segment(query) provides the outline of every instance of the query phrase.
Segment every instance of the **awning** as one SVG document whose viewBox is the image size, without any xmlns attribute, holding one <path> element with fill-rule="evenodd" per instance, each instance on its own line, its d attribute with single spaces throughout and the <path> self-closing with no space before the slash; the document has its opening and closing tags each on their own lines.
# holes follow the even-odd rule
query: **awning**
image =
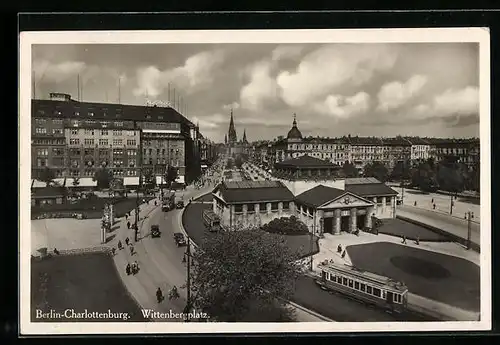
<svg viewBox="0 0 500 345">
<path fill-rule="evenodd" d="M 79 181 L 79 187 L 96 187 L 97 185 L 97 181 L 93 181 L 93 178 L 80 178 Z"/>
<path fill-rule="evenodd" d="M 138 186 L 139 184 L 139 177 L 124 177 L 123 184 L 124 182 L 124 186 Z"/>
<path fill-rule="evenodd" d="M 32 188 L 42 188 L 46 187 L 47 184 L 44 182 L 34 179 L 33 181 L 32 179 Z"/>
</svg>

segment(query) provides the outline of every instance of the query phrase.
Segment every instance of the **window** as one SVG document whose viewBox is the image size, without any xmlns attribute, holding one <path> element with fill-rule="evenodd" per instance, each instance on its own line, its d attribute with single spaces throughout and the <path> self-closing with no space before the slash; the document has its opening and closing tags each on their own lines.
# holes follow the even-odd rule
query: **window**
<svg viewBox="0 0 500 345">
<path fill-rule="evenodd" d="M 60 156 L 64 155 L 64 150 L 62 149 L 57 148 L 53 148 L 53 155 L 56 156 Z"/>
<path fill-rule="evenodd" d="M 372 294 L 377 297 L 380 297 L 381 293 L 381 290 L 378 288 L 373 288 L 373 290 Z"/>
<path fill-rule="evenodd" d="M 71 134 L 73 135 L 77 135 L 78 133 L 78 129 L 71 129 Z"/>
<path fill-rule="evenodd" d="M 348 285 L 351 289 L 353 286 L 353 280 L 351 279 L 349 279 Z"/>
<path fill-rule="evenodd" d="M 113 135 L 117 136 L 121 136 L 122 135 L 122 131 L 120 130 L 113 130 Z"/>
<path fill-rule="evenodd" d="M 42 125 L 46 123 L 46 119 L 37 119 L 35 120 L 36 124 Z"/>
<path fill-rule="evenodd" d="M 37 127 L 35 130 L 36 133 L 39 134 L 46 134 L 46 128 L 42 127 Z"/>
<path fill-rule="evenodd" d="M 160 114 L 158 117 L 159 120 L 162 120 L 163 118 L 162 114 L 161 116 Z"/>
<path fill-rule="evenodd" d="M 40 167 L 45 167 L 46 165 L 46 159 L 44 159 L 38 158 L 37 161 L 37 166 Z"/>
<path fill-rule="evenodd" d="M 278 204 L 277 202 L 273 202 L 272 204 L 271 202 L 271 210 L 273 211 L 277 211 L 278 209 Z"/>
<path fill-rule="evenodd" d="M 343 277 L 342 280 L 342 284 L 346 286 L 347 286 L 348 279 L 345 277 Z"/>
<path fill-rule="evenodd" d="M 149 155 L 152 155 L 152 149 L 149 149 Z"/>
<path fill-rule="evenodd" d="M 247 207 L 247 212 L 254 212 L 255 210 L 255 205 L 253 204 L 248 204 Z"/>
<path fill-rule="evenodd" d="M 103 145 L 104 146 L 108 145 L 108 139 L 99 139 L 99 145 Z"/>
<path fill-rule="evenodd" d="M 61 128 L 54 128 L 53 130 L 53 134 L 63 134 L 63 129 Z"/>
<path fill-rule="evenodd" d="M 336 281 L 338 284 L 342 284 L 342 277 L 340 276 L 336 276 Z"/>
<path fill-rule="evenodd" d="M 289 210 L 289 202 L 283 202 L 283 204 L 282 209 L 285 210 Z"/>
<path fill-rule="evenodd" d="M 165 155 L 165 149 L 162 149 L 162 155 Z"/>
<path fill-rule="evenodd" d="M 113 139 L 113 145 L 122 145 L 122 141 L 123 143 L 122 139 Z"/>
<path fill-rule="evenodd" d="M 361 282 L 360 286 L 361 284 L 360 289 L 363 293 L 364 292 L 366 291 L 366 285 L 362 283 Z"/>
<path fill-rule="evenodd" d="M 38 149 L 37 151 L 37 155 L 40 156 L 48 156 L 48 149 Z"/>
<path fill-rule="evenodd" d="M 243 211 L 242 206 L 243 205 L 235 205 L 234 207 L 235 213 L 238 213 Z"/>
<path fill-rule="evenodd" d="M 366 291 L 368 294 L 372 294 L 372 287 L 371 286 L 367 286 Z"/>
<path fill-rule="evenodd" d="M 62 125 L 63 121 L 62 119 L 55 119 L 51 122 L 53 122 L 53 124 Z"/>
<path fill-rule="evenodd" d="M 88 138 L 84 139 L 84 145 L 94 145 L 94 139 L 86 139 Z"/>
<path fill-rule="evenodd" d="M 101 130 L 101 136 L 107 136 L 108 134 L 108 130 Z"/>
<path fill-rule="evenodd" d="M 92 129 L 85 129 L 85 135 L 94 135 L 94 130 Z"/>
<path fill-rule="evenodd" d="M 260 203 L 259 206 L 260 212 L 267 212 L 267 204 L 265 203 Z"/>
<path fill-rule="evenodd" d="M 78 145 L 80 144 L 80 140 L 78 139 L 70 139 L 70 145 Z"/>
<path fill-rule="evenodd" d="M 93 117 L 94 115 L 94 113 L 92 112 L 88 112 L 88 116 Z"/>
<path fill-rule="evenodd" d="M 360 285 L 359 282 L 355 281 L 354 283 L 354 287 L 357 291 L 358 290 L 360 289 Z"/>
<path fill-rule="evenodd" d="M 123 127 L 123 122 L 119 121 L 116 121 L 115 124 L 115 126 L 119 127 Z M 121 136 L 121 132 L 120 130 L 120 134 Z"/>
<path fill-rule="evenodd" d="M 128 156 L 136 156 L 137 152 L 134 150 L 128 150 L 127 153 Z"/>
<path fill-rule="evenodd" d="M 127 136 L 135 136 L 135 132 L 133 131 L 127 131 Z"/>
</svg>

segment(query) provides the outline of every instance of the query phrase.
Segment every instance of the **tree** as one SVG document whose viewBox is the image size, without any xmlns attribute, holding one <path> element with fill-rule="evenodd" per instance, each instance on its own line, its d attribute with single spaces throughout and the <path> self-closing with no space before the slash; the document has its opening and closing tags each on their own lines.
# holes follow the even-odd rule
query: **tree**
<svg viewBox="0 0 500 345">
<path fill-rule="evenodd" d="M 383 163 L 375 161 L 375 162 L 367 164 L 364 169 L 364 176 L 370 177 L 374 177 L 378 180 L 382 182 L 383 182 L 387 181 L 388 177 L 388 170 L 386 166 Z"/>
<path fill-rule="evenodd" d="M 208 313 L 215 321 L 230 322 L 238 322 L 259 321 L 264 322 L 293 321 L 294 315 L 285 302 L 291 297 L 294 291 L 294 284 L 303 266 L 303 261 L 297 261 L 300 253 L 293 253 L 286 245 L 282 236 L 265 232 L 261 230 L 238 230 L 240 231 L 220 232 L 207 238 L 202 246 L 195 252 L 191 282 L 193 297 L 193 304 L 196 308 Z"/>
<path fill-rule="evenodd" d="M 152 188 L 155 186 L 156 182 L 155 176 L 152 169 L 148 169 L 144 171 L 143 176 L 144 180 L 143 181 L 147 190 L 147 188 Z"/>
<path fill-rule="evenodd" d="M 465 187 L 466 175 L 465 167 L 461 163 L 444 162 L 440 162 L 437 167 L 437 181 L 440 189 L 446 191 L 453 193 L 458 193 L 463 191 Z"/>
<path fill-rule="evenodd" d="M 93 179 L 93 181 L 97 181 L 97 188 L 100 189 L 104 189 L 109 188 L 113 175 L 112 171 L 104 167 L 100 167 L 95 173 Z"/>
<path fill-rule="evenodd" d="M 396 180 L 406 180 L 411 178 L 411 172 L 409 163 L 405 161 L 398 161 L 395 165 L 390 175 L 391 179 Z"/>
<path fill-rule="evenodd" d="M 351 163 L 347 161 L 346 161 L 343 166 L 342 169 L 345 176 L 345 177 L 350 178 L 358 177 L 359 175 L 359 173 L 356 167 Z"/>
<path fill-rule="evenodd" d="M 436 173 L 431 167 L 428 162 L 420 164 L 414 171 L 412 177 L 412 185 L 417 187 L 421 190 L 425 192 L 432 192 L 437 190 L 437 186 Z"/>
<path fill-rule="evenodd" d="M 39 177 L 41 181 L 46 183 L 46 187 L 47 186 L 55 179 L 55 174 L 53 170 L 48 167 L 45 167 L 40 173 Z"/>
<path fill-rule="evenodd" d="M 308 230 L 307 225 L 300 221 L 294 216 L 289 217 L 285 217 L 277 218 L 266 224 L 262 226 L 262 230 L 272 233 L 288 235 L 294 235 L 307 234 Z"/>
<path fill-rule="evenodd" d="M 169 188 L 171 187 L 173 182 L 178 178 L 178 168 L 177 168 L 173 166 L 168 166 L 164 176 L 165 181 Z"/>
</svg>

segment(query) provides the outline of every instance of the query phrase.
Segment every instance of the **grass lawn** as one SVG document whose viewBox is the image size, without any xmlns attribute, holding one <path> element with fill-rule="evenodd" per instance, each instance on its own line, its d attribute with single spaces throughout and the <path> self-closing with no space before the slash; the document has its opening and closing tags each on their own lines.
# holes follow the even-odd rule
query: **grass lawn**
<svg viewBox="0 0 500 345">
<path fill-rule="evenodd" d="M 401 237 L 404 235 L 408 240 L 415 240 L 418 236 L 420 241 L 437 242 L 450 242 L 449 238 L 443 236 L 421 226 L 395 218 L 395 219 L 382 219 L 383 225 L 379 229 L 379 233 Z"/>
<path fill-rule="evenodd" d="M 471 311 L 479 311 L 480 305 L 480 268 L 472 262 L 457 257 L 387 242 L 347 246 L 347 251 L 354 266 L 367 271 L 376 273 L 403 282 L 407 285 L 410 292 L 424 297 Z"/>
<path fill-rule="evenodd" d="M 212 207 L 207 204 L 189 204 L 186 208 L 183 214 L 183 220 L 182 218 L 183 225 L 186 231 L 196 244 L 201 245 L 206 237 L 214 234 L 207 231 L 203 223 L 202 216 L 203 210 Z M 311 242 L 311 234 L 304 234 L 302 235 L 277 235 L 284 237 L 287 245 L 293 251 L 300 251 L 302 254 L 302 258 L 319 252 L 318 238 L 315 235 Z"/>
<path fill-rule="evenodd" d="M 90 312 L 99 312 L 128 313 L 129 317 L 128 321 L 146 321 L 135 301 L 131 298 L 119 277 L 112 259 L 109 255 L 101 253 L 90 253 L 80 255 L 56 256 L 39 261 L 32 259 L 31 268 L 31 312 L 32 322 L 42 321 L 47 322 L 72 322 L 76 321 L 95 322 L 123 322 L 123 319 L 36 319 L 36 310 L 39 309 L 45 312 L 52 310 L 63 313 L 67 309 L 73 309 L 77 312 L 84 312 L 86 308 Z"/>
<path fill-rule="evenodd" d="M 116 217 L 121 217 L 136 207 L 136 197 L 130 197 L 128 198 L 103 198 L 81 199 L 75 203 L 46 205 L 42 207 L 38 206 L 35 206 L 31 208 L 32 217 L 44 213 L 53 213 L 64 212 L 81 213 L 85 215 L 85 217 L 90 219 L 95 218 L 101 218 L 104 205 L 113 201 Z M 142 203 L 142 198 L 148 201 L 154 198 L 152 197 L 140 197 L 140 203 Z"/>
</svg>

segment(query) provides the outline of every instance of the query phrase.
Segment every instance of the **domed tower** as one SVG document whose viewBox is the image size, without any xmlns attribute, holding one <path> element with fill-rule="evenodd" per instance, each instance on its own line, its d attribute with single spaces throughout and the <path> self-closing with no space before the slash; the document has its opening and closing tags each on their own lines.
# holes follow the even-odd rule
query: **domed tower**
<svg viewBox="0 0 500 345">
<path fill-rule="evenodd" d="M 293 122 L 292 127 L 289 131 L 287 135 L 287 141 L 301 141 L 302 139 L 302 135 L 300 131 L 297 127 L 296 115 L 294 112 L 294 118 Z"/>
</svg>

